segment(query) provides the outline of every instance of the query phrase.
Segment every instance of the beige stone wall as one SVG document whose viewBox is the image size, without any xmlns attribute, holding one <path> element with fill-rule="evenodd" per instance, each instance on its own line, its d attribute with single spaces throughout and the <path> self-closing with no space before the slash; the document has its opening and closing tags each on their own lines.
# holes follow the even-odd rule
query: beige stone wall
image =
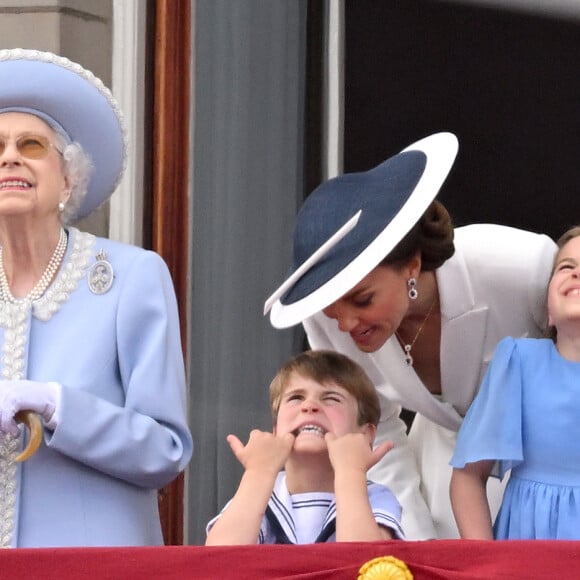
<svg viewBox="0 0 580 580">
<path fill-rule="evenodd" d="M 0 0 L 0 48 L 28 48 L 53 52 L 79 63 L 102 79 L 107 86 L 111 87 L 112 63 L 112 0 Z M 107 204 L 77 224 L 80 228 L 105 237 L 109 230 L 109 212 Z"/>
</svg>

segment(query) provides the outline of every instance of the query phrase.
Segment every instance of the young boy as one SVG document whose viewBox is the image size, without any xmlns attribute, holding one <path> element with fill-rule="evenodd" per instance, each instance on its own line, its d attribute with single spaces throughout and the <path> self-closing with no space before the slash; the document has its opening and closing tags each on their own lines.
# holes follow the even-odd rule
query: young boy
<svg viewBox="0 0 580 580">
<path fill-rule="evenodd" d="M 371 449 L 380 415 L 380 406 L 374 386 L 362 368 L 346 356 L 330 351 L 307 351 L 295 357 L 282 366 L 270 385 L 270 397 L 274 426 L 273 433 L 253 430 L 245 446 L 234 434 L 226 437 L 231 449 L 245 470 L 236 493 L 219 515 L 208 523 L 206 545 L 272 544 L 276 543 L 299 544 L 334 541 L 373 541 L 404 537 L 400 524 L 401 508 L 391 491 L 383 486 L 367 481 L 366 474 L 393 446 L 390 441 Z"/>
</svg>

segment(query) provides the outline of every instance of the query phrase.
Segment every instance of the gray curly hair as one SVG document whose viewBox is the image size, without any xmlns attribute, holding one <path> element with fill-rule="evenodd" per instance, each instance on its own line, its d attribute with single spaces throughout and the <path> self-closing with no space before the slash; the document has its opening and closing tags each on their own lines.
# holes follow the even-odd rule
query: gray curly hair
<svg viewBox="0 0 580 580">
<path fill-rule="evenodd" d="M 94 166 L 90 157 L 83 148 L 80 143 L 76 142 L 68 143 L 64 136 L 56 132 L 57 147 L 62 151 L 63 166 L 64 172 L 68 179 L 71 187 L 70 197 L 65 206 L 65 208 L 60 217 L 63 225 L 67 225 L 74 221 L 86 195 L 89 183 L 94 170 Z"/>
</svg>

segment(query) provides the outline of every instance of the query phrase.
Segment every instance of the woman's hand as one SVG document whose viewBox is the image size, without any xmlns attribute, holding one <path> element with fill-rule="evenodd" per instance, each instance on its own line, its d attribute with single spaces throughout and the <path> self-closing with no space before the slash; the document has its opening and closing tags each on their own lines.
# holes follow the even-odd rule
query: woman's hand
<svg viewBox="0 0 580 580">
<path fill-rule="evenodd" d="M 15 416 L 20 411 L 34 411 L 39 415 L 47 427 L 53 430 L 56 426 L 55 413 L 60 397 L 61 386 L 54 382 L 41 382 L 25 380 L 1 380 L 0 385 L 0 432 L 9 433 L 16 436 L 20 433 Z"/>
</svg>

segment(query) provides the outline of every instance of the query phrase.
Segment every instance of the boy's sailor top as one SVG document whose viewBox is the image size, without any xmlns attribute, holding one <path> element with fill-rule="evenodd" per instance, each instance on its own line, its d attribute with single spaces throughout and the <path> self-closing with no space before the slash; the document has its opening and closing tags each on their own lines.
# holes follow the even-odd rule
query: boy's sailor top
<svg viewBox="0 0 580 580">
<path fill-rule="evenodd" d="M 315 492 L 292 495 L 288 492 L 285 472 L 279 472 L 261 526 L 258 539 L 258 544 L 298 544 L 332 542 L 336 542 L 336 505 L 333 493 Z M 389 528 L 395 538 L 406 539 L 401 526 L 401 507 L 392 492 L 382 485 L 367 480 L 367 489 L 372 512 L 376 522 L 380 525 Z M 228 506 L 227 503 L 222 512 L 210 521 L 207 526 L 207 533 Z"/>
</svg>

